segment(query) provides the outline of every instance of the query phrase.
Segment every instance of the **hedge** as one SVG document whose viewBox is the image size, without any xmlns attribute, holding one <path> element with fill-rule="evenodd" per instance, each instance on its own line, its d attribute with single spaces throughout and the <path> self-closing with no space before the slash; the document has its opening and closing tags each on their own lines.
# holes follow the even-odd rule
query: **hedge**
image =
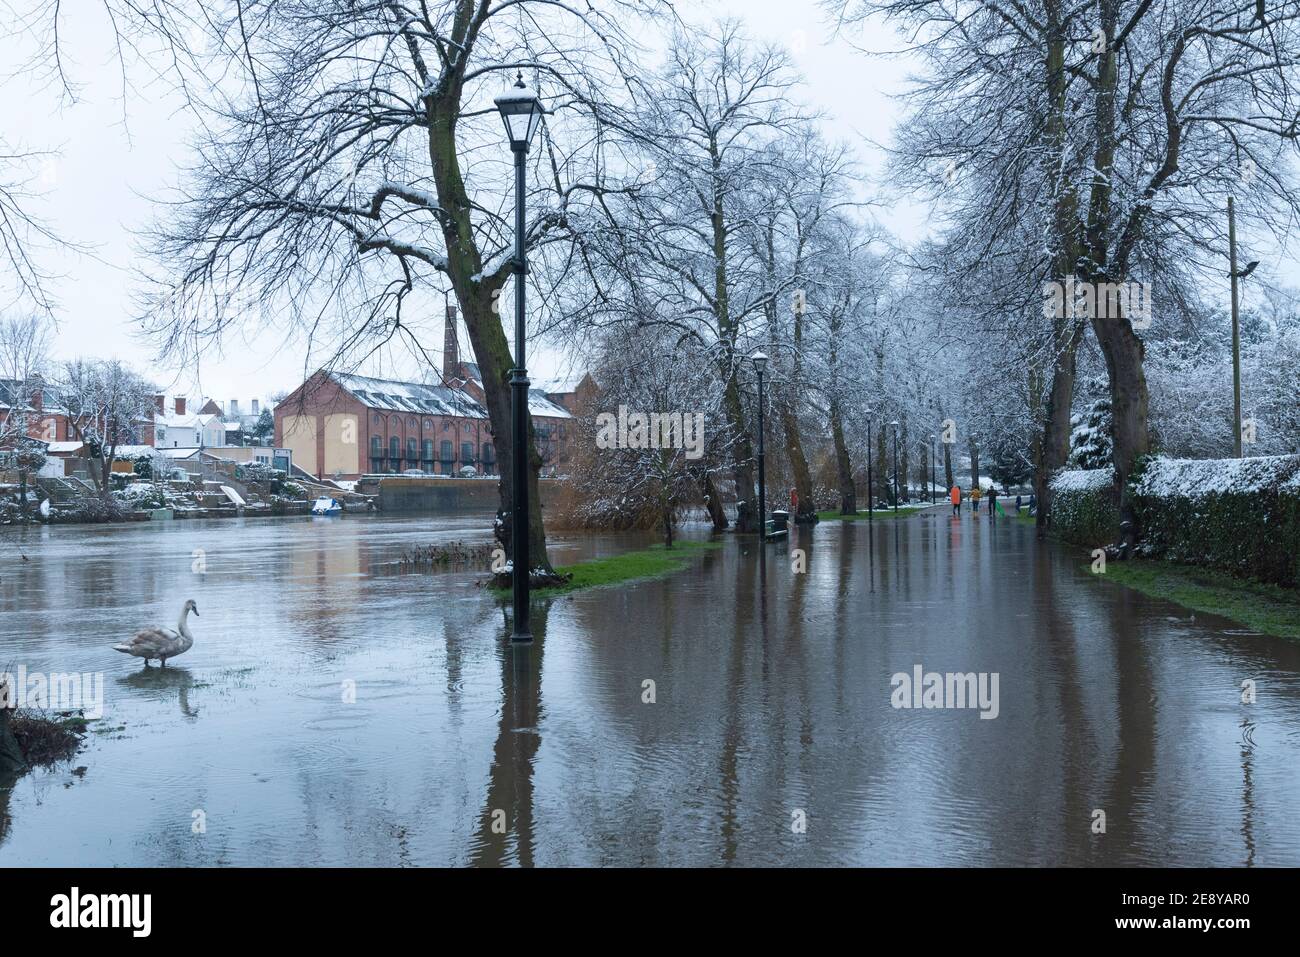
<svg viewBox="0 0 1300 957">
<path fill-rule="evenodd" d="M 1243 576 L 1288 587 L 1300 586 L 1300 456 L 1275 456 L 1224 460 L 1184 460 L 1155 457 L 1143 463 L 1128 487 L 1141 532 L 1137 554 L 1147 557 L 1222 569 Z M 1067 540 L 1094 548 L 1115 541 L 1119 522 L 1111 469 L 1060 472 L 1052 481 L 1052 525 L 1055 534 Z"/>
<path fill-rule="evenodd" d="M 1107 468 L 1092 470 L 1064 470 L 1057 473 L 1051 482 L 1051 520 L 1053 533 L 1066 540 L 1093 548 L 1104 546 L 1116 540 L 1120 518 L 1114 487 L 1113 471 Z"/>
<path fill-rule="evenodd" d="M 1142 533 L 1139 552 L 1146 556 L 1224 569 L 1239 575 L 1289 587 L 1300 585 L 1300 456 L 1273 456 L 1230 460 L 1183 460 L 1156 458 L 1149 461 L 1130 486 Z"/>
</svg>

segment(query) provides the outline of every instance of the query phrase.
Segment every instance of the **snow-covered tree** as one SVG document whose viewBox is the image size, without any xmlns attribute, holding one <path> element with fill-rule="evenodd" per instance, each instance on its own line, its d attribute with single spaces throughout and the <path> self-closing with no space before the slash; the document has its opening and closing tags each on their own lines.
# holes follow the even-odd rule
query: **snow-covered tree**
<svg viewBox="0 0 1300 957">
<path fill-rule="evenodd" d="M 152 426 L 155 409 L 156 387 L 118 360 L 96 360 L 76 359 L 63 364 L 59 399 L 68 416 L 71 428 L 77 439 L 85 444 L 88 456 L 98 462 L 98 469 L 91 474 L 101 495 L 107 498 L 111 490 L 110 479 L 119 446 L 141 443 Z"/>
</svg>

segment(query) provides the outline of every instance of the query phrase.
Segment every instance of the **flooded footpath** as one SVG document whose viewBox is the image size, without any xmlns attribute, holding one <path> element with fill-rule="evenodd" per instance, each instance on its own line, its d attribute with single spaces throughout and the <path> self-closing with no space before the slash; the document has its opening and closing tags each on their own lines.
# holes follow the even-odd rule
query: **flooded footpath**
<svg viewBox="0 0 1300 957">
<path fill-rule="evenodd" d="M 103 675 L 102 712 L 73 761 L 0 784 L 0 865 L 91 865 L 1300 865 L 1300 643 L 1264 637 L 1119 587 L 1089 573 L 1087 555 L 1036 541 L 1030 526 L 935 511 L 896 521 L 823 524 L 757 556 L 757 542 L 730 535 L 674 576 L 537 602 L 532 645 L 510 646 L 502 603 L 477 586 L 480 570 L 399 574 L 392 570 L 404 548 L 489 537 L 485 516 L 355 516 L 0 529 L 0 670 Z M 146 625 L 173 626 L 186 599 L 197 603 L 193 648 L 160 670 L 111 649 Z M 555 563 L 645 546 L 648 536 L 556 536 Z"/>
</svg>

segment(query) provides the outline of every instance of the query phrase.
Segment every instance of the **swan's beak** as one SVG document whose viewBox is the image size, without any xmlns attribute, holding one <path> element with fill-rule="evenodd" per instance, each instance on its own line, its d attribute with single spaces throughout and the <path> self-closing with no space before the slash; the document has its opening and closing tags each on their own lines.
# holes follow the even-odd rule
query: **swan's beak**
<svg viewBox="0 0 1300 957">
<path fill-rule="evenodd" d="M 193 606 L 191 610 L 195 615 L 196 617 L 200 616 L 196 606 Z"/>
</svg>

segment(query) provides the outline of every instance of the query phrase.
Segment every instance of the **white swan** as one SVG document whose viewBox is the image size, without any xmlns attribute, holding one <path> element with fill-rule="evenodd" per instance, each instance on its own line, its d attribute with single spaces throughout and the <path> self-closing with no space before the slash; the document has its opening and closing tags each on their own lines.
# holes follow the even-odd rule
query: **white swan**
<svg viewBox="0 0 1300 957">
<path fill-rule="evenodd" d="M 145 629 L 136 633 L 130 642 L 112 646 L 114 650 L 144 659 L 146 669 L 151 659 L 156 658 L 160 660 L 164 669 L 168 658 L 177 656 L 189 650 L 193 646 L 194 638 L 187 625 L 187 616 L 191 611 L 198 617 L 197 605 L 192 599 L 186 601 L 182 609 L 176 631 L 159 627 Z"/>
</svg>

